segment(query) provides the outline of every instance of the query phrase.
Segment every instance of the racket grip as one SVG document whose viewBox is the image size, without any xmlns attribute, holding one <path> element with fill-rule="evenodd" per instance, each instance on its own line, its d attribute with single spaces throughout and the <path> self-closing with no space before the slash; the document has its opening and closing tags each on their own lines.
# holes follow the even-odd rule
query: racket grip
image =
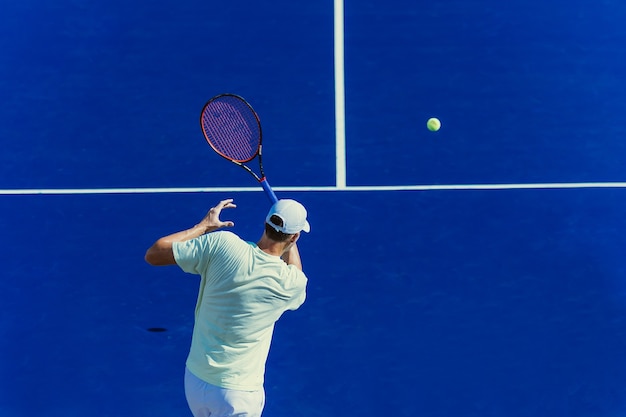
<svg viewBox="0 0 626 417">
<path fill-rule="evenodd" d="M 260 179 L 260 183 L 264 190 L 266 194 L 270 200 L 272 204 L 277 203 L 278 199 L 273 191 L 266 178 Z"/>
</svg>

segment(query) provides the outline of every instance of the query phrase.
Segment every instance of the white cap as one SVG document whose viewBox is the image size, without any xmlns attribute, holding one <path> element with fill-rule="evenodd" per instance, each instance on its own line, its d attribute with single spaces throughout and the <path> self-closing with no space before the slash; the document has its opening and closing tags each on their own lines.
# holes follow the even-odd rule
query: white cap
<svg viewBox="0 0 626 417">
<path fill-rule="evenodd" d="M 277 231 L 287 234 L 294 234 L 301 231 L 308 232 L 310 231 L 310 226 L 306 218 L 307 216 L 307 212 L 303 205 L 294 200 L 288 199 L 281 199 L 272 206 L 266 217 L 266 222 Z M 273 215 L 278 216 L 282 221 L 283 225 L 281 226 L 274 224 L 270 220 Z"/>
</svg>

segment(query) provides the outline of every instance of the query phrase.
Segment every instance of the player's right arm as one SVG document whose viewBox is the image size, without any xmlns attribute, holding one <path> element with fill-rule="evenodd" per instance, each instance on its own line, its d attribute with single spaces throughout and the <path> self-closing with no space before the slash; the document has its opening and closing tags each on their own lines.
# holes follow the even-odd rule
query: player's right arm
<svg viewBox="0 0 626 417">
<path fill-rule="evenodd" d="M 302 271 L 302 265 L 300 255 L 296 243 L 293 243 L 289 249 L 283 254 L 281 258 L 289 265 L 293 265 L 297 268 Z"/>
</svg>

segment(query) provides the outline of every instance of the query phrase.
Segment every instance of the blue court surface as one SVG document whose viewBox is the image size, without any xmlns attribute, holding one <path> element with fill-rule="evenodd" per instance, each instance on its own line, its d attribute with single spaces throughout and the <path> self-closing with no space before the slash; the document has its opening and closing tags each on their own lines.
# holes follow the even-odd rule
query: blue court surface
<svg viewBox="0 0 626 417">
<path fill-rule="evenodd" d="M 153 268 L 143 262 L 144 251 L 160 236 L 192 226 L 220 199 L 232 197 L 239 207 L 222 215 L 235 223 L 234 231 L 248 240 L 258 240 L 269 203 L 251 176 L 213 153 L 203 140 L 198 120 L 203 103 L 214 95 L 228 91 L 244 96 L 257 109 L 263 123 L 265 170 L 279 197 L 297 198 L 309 208 L 312 231 L 298 243 L 309 282 L 307 302 L 297 311 L 285 313 L 277 325 L 266 374 L 266 417 L 402 416 L 447 417 L 616 417 L 626 415 L 626 196 L 624 162 L 626 155 L 626 58 L 626 6 L 616 1 L 577 2 L 367 0 L 342 4 L 344 29 L 338 32 L 333 1 L 309 2 L 103 1 L 29 0 L 4 4 L 0 16 L 0 192 L 0 230 L 3 234 L 0 303 L 0 417 L 190 416 L 183 394 L 184 363 L 189 347 L 198 279 L 175 268 Z M 442 130 L 429 133 L 425 124 L 429 117 L 441 118 Z M 345 50 L 336 59 L 340 37 Z M 338 104 L 345 90 L 345 112 Z"/>
</svg>

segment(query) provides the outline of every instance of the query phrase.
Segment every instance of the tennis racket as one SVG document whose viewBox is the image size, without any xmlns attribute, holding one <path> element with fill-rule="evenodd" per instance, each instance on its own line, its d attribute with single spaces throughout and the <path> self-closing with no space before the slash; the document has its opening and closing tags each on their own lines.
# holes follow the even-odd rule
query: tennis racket
<svg viewBox="0 0 626 417">
<path fill-rule="evenodd" d="M 259 117 L 250 104 L 240 96 L 233 94 L 220 94 L 210 99 L 204 106 L 201 113 L 200 122 L 203 134 L 208 143 L 216 153 L 233 163 L 243 168 L 259 182 L 271 202 L 275 203 L 278 199 L 266 179 L 263 168 L 262 159 L 262 131 Z M 245 164 L 256 158 L 258 156 L 259 170 L 259 175 Z"/>
</svg>

